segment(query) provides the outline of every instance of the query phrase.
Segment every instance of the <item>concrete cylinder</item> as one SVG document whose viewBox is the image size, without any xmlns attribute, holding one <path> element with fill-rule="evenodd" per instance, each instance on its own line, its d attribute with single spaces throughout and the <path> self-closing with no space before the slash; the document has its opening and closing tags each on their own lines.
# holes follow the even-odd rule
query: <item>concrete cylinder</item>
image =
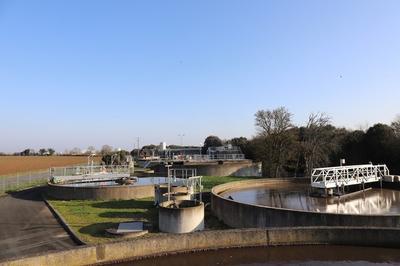
<svg viewBox="0 0 400 266">
<path fill-rule="evenodd" d="M 204 203 L 198 201 L 190 200 L 181 200 L 171 201 L 173 200 L 161 203 L 159 207 L 159 230 L 163 232 L 174 233 L 185 233 L 202 230 L 204 229 Z"/>
<path fill-rule="evenodd" d="M 188 192 L 188 188 L 185 186 L 171 186 L 171 192 L 181 192 L 186 193 Z"/>
<path fill-rule="evenodd" d="M 191 195 L 189 193 L 179 192 L 170 192 L 172 193 L 164 193 L 162 196 L 162 202 L 168 201 L 168 194 L 170 195 L 170 200 L 189 200 L 191 199 Z"/>
<path fill-rule="evenodd" d="M 170 200 L 190 200 L 192 195 L 188 193 L 189 189 L 185 186 L 171 186 L 170 189 Z M 155 203 L 158 204 L 160 203 L 168 200 L 168 185 L 165 184 L 155 185 Z"/>
</svg>

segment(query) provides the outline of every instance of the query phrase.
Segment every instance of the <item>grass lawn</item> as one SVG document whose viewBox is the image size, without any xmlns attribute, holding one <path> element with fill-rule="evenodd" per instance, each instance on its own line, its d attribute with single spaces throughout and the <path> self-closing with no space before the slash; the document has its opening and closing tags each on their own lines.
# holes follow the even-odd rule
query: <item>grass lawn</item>
<svg viewBox="0 0 400 266">
<path fill-rule="evenodd" d="M 114 238 L 105 234 L 105 229 L 117 227 L 118 223 L 126 221 L 139 220 L 149 222 L 153 224 L 158 224 L 158 214 L 157 210 L 153 205 L 153 198 L 146 198 L 148 199 L 134 200 L 102 201 L 78 200 L 63 201 L 61 200 L 50 200 L 50 202 L 64 218 L 69 225 L 78 235 L 83 241 L 90 243 L 100 243 L 112 240 Z"/>
<path fill-rule="evenodd" d="M 50 202 L 58 211 L 69 225 L 78 235 L 82 240 L 88 243 L 100 243 L 113 240 L 114 238 L 105 234 L 105 229 L 115 227 L 121 222 L 136 220 L 140 220 L 152 223 L 154 228 L 151 233 L 157 233 L 158 223 L 158 209 L 154 207 L 152 198 L 146 198 L 148 199 L 134 200 L 102 201 L 92 201 L 72 200 L 68 201 L 56 200 L 50 200 Z M 216 177 L 208 176 L 203 178 L 204 191 L 210 191 L 213 186 L 224 183 L 233 181 L 237 181 L 245 179 L 252 179 L 249 177 Z M 210 230 L 215 229 L 225 229 L 228 227 L 222 223 L 211 213 L 210 206 L 207 206 L 205 210 L 205 227 Z"/>
</svg>

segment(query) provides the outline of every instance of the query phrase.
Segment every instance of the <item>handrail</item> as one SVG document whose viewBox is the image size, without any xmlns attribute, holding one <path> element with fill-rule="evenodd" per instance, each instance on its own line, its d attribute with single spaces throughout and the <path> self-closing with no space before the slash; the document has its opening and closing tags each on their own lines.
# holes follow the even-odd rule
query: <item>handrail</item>
<svg viewBox="0 0 400 266">
<path fill-rule="evenodd" d="M 381 180 L 384 176 L 389 175 L 389 170 L 385 164 L 379 165 L 366 164 L 364 165 L 352 165 L 348 166 L 332 167 L 316 168 L 312 170 L 311 179 L 311 187 L 327 188 L 331 188 L 335 187 L 373 182 Z"/>
</svg>

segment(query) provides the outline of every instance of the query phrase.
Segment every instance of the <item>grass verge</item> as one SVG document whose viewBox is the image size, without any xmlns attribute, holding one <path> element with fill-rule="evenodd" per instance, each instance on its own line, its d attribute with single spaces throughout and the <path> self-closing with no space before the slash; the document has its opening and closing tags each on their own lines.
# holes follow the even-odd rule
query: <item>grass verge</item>
<svg viewBox="0 0 400 266">
<path fill-rule="evenodd" d="M 139 220 L 155 224 L 157 224 L 158 215 L 157 210 L 153 205 L 153 198 L 146 198 L 148 199 L 132 200 L 104 201 L 76 200 L 65 201 L 59 200 L 48 200 L 53 206 L 62 216 L 71 228 L 84 242 L 91 243 L 101 243 L 113 240 L 113 238 L 105 233 L 105 229 L 117 227 L 118 223 L 135 220 Z"/>
<path fill-rule="evenodd" d="M 60 200 L 48 200 L 52 205 L 62 216 L 71 228 L 84 242 L 96 244 L 111 241 L 116 238 L 109 236 L 105 233 L 105 229 L 110 228 L 116 228 L 118 223 L 135 220 L 139 220 L 151 223 L 154 229 L 149 234 L 157 234 L 158 222 L 158 210 L 153 204 L 153 198 L 145 198 L 147 199 L 133 200 L 101 201 L 77 200 L 64 201 Z M 213 186 L 223 183 L 255 178 L 253 177 L 226 177 L 208 176 L 203 178 L 202 183 L 204 187 L 204 191 L 210 191 Z M 212 213 L 209 204 L 205 210 L 205 228 L 208 230 L 214 230 L 227 229 L 228 227 L 219 221 Z"/>
</svg>

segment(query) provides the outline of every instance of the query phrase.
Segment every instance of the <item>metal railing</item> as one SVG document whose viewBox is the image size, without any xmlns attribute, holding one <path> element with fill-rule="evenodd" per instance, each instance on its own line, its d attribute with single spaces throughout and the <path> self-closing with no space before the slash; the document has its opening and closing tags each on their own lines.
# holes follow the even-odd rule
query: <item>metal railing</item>
<svg viewBox="0 0 400 266">
<path fill-rule="evenodd" d="M 389 170 L 385 164 L 379 165 L 365 164 L 367 165 L 357 165 L 334 167 L 318 168 L 312 169 L 311 180 L 311 186 L 318 188 L 332 188 L 373 182 L 380 181 L 384 176 L 389 175 Z"/>
<path fill-rule="evenodd" d="M 191 160 L 196 161 L 204 161 L 223 160 L 244 160 L 245 158 L 244 154 L 212 154 L 208 155 L 195 155 L 191 156 Z"/>
<path fill-rule="evenodd" d="M 197 169 L 193 168 L 168 168 L 168 177 L 176 178 L 180 178 L 187 179 L 187 178 L 197 176 Z"/>
<path fill-rule="evenodd" d="M 170 188 L 172 184 L 175 185 L 185 186 L 190 189 L 193 195 L 199 194 L 199 201 L 202 201 L 202 193 L 201 193 L 203 188 L 202 183 L 202 176 L 198 176 L 197 173 L 197 169 L 193 168 L 168 168 L 168 202 L 170 199 Z"/>
<path fill-rule="evenodd" d="M 49 178 L 49 171 L 45 170 L 40 171 L 36 171 L 22 172 L 15 173 L 8 175 L 4 175 L 0 176 L 0 194 L 4 194 L 5 192 L 10 191 L 26 188 L 37 185 L 45 184 Z"/>
<path fill-rule="evenodd" d="M 84 166 L 62 167 L 56 167 L 50 168 L 50 176 L 71 176 L 86 175 L 90 175 L 102 173 L 112 173 L 112 174 L 116 173 L 121 174 L 130 172 L 130 167 L 127 165 L 109 165 L 103 166 L 99 165 L 93 166 L 88 165 L 90 166 Z"/>
<path fill-rule="evenodd" d="M 60 167 L 50 168 L 50 177 L 49 181 L 54 183 L 71 182 L 85 181 L 106 180 L 111 180 L 118 179 L 124 177 L 129 177 L 131 168 L 127 165 L 92 165 L 94 166 L 88 165 L 84 166 Z"/>
</svg>

